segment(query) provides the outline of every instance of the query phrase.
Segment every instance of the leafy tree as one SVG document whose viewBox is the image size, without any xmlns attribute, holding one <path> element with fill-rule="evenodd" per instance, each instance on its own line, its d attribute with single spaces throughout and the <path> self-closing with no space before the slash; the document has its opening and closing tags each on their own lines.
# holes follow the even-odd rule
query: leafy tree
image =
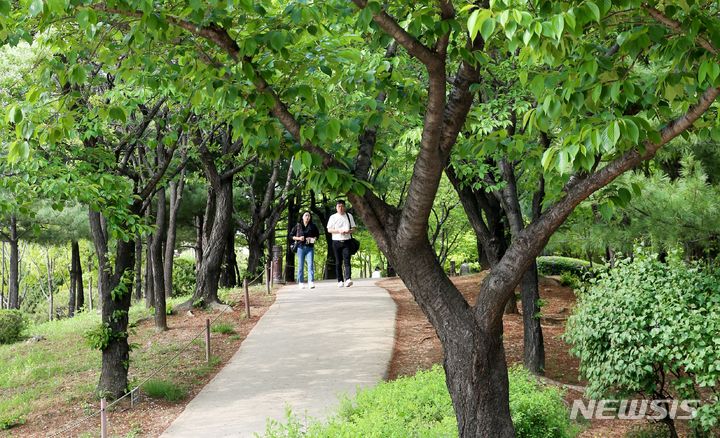
<svg viewBox="0 0 720 438">
<path fill-rule="evenodd" d="M 461 436 L 514 436 L 508 405 L 507 372 L 502 341 L 503 307 L 552 234 L 582 200 L 655 154 L 659 148 L 700 121 L 702 134 L 714 114 L 720 71 L 715 61 L 718 21 L 710 4 L 702 2 L 680 7 L 645 4 L 632 0 L 577 1 L 485 2 L 457 11 L 450 1 L 384 5 L 374 1 L 354 0 L 354 7 L 344 2 L 303 3 L 246 2 L 216 5 L 130 2 L 108 4 L 92 2 L 81 6 L 33 1 L 26 10 L 13 10 L 4 37 L 11 42 L 27 36 L 36 22 L 50 35 L 68 35 L 68 52 L 104 41 L 102 54 L 110 66 L 125 58 L 119 77 L 154 86 L 172 84 L 174 92 L 186 92 L 196 109 L 207 98 L 214 106 L 233 109 L 240 95 L 243 105 L 227 118 L 249 147 L 273 137 L 279 146 L 280 125 L 297 144 L 288 147 L 307 172 L 310 185 L 349 194 L 354 207 L 435 328 L 444 347 L 447 380 Z M 541 160 L 545 179 L 556 178 L 558 188 L 541 215 L 516 234 L 494 269 L 486 276 L 476 306 L 469 305 L 443 272 L 428 241 L 428 220 L 442 174 L 477 96 L 470 86 L 494 79 L 484 66 L 499 52 L 516 54 L 518 63 L 548 66 L 527 77 L 519 69 L 517 81 L 529 88 L 538 104 L 519 116 L 528 139 L 537 139 L 541 132 L 553 134 Z M 368 181 L 407 124 L 421 127 L 421 138 L 401 210 L 378 197 Z M 69 57 L 71 64 L 62 69 L 72 81 L 83 82 L 88 73 Z M 391 62 L 384 57 L 392 39 L 401 49 Z M 149 64 L 158 69 L 146 76 L 129 67 Z M 342 100 L 326 91 L 342 85 Z M 268 155 L 279 154 L 280 148 L 270 148 Z M 268 112 L 277 122 L 266 120 Z"/>
</svg>

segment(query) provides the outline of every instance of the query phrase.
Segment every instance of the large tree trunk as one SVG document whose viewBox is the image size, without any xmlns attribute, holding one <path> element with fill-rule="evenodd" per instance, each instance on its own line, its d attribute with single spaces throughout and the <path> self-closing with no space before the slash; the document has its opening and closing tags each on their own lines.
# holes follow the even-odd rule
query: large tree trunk
<svg viewBox="0 0 720 438">
<path fill-rule="evenodd" d="M 128 386 L 127 372 L 129 365 L 129 347 L 127 339 L 128 312 L 131 302 L 135 244 L 133 240 L 126 242 L 118 240 L 116 244 L 115 265 L 111 274 L 108 264 L 108 235 L 101 225 L 101 213 L 90 211 L 90 223 L 97 256 L 99 273 L 102 309 L 102 322 L 110 331 L 110 337 L 108 343 L 102 350 L 102 366 L 98 389 L 100 395 L 118 398 L 124 394 Z M 120 283 L 125 283 L 121 288 Z"/>
<path fill-rule="evenodd" d="M 264 252 L 262 234 L 263 234 L 262 223 L 255 222 L 252 226 L 246 236 L 248 243 L 248 251 L 247 274 L 249 278 L 254 278 L 263 272 L 264 267 L 262 261 Z"/>
<path fill-rule="evenodd" d="M 187 305 L 217 306 L 222 304 L 217 295 L 219 282 L 220 270 L 224 254 L 227 231 L 231 221 L 229 205 L 232 201 L 232 178 L 222 179 L 217 190 L 209 189 L 208 198 L 213 197 L 207 201 L 215 206 L 205 220 L 204 229 L 208 231 L 203 241 L 203 256 L 200 268 L 197 273 L 197 279 L 195 293 Z"/>
<path fill-rule="evenodd" d="M 165 216 L 166 210 L 165 203 L 166 197 L 164 188 L 160 188 L 157 193 L 157 200 L 156 225 L 152 243 L 151 254 L 152 260 L 154 301 L 155 307 L 155 327 L 157 331 L 163 331 L 167 329 L 166 307 L 163 256 L 163 248 L 165 224 Z"/>
<path fill-rule="evenodd" d="M 146 244 L 145 280 L 144 284 L 145 291 L 144 295 L 146 308 L 150 308 L 154 306 L 154 280 L 151 249 L 153 244 L 153 234 L 149 233 L 147 237 Z M 150 206 L 148 206 L 146 213 L 146 223 L 150 224 L 152 219 Z"/>
<path fill-rule="evenodd" d="M 286 235 L 289 236 L 296 226 L 296 220 L 299 216 L 301 204 L 301 198 L 299 190 L 293 196 L 289 197 L 287 209 L 287 231 Z M 285 258 L 284 277 L 286 282 L 294 282 L 295 278 L 295 253 L 289 248 L 292 244 L 292 240 L 286 238 L 285 251 Z"/>
<path fill-rule="evenodd" d="M 76 282 L 75 286 L 76 290 L 76 311 L 80 311 L 84 310 L 85 303 L 84 299 L 84 295 L 83 272 L 81 262 L 79 246 L 79 242 L 73 242 L 72 255 L 75 259 L 76 278 Z"/>
<path fill-rule="evenodd" d="M 8 309 L 19 309 L 20 305 L 19 298 L 19 259 L 17 225 L 16 215 L 11 215 L 10 219 L 9 240 L 10 251 L 9 270 L 9 283 L 8 298 L 9 302 Z"/>
<path fill-rule="evenodd" d="M 177 231 L 177 218 L 184 187 L 184 176 L 185 172 L 183 169 L 178 181 L 174 181 L 170 182 L 169 210 L 169 216 L 167 228 L 167 236 L 165 246 L 164 269 L 165 295 L 168 299 L 173 293 L 172 285 L 173 265 Z"/>
<path fill-rule="evenodd" d="M 135 281 L 134 285 L 135 289 L 134 299 L 138 301 L 142 299 L 142 279 L 143 281 L 142 272 L 142 250 L 143 252 L 142 239 L 138 235 L 135 245 Z"/>
<path fill-rule="evenodd" d="M 237 286 L 238 282 L 238 272 L 237 259 L 235 249 L 235 235 L 236 231 L 232 219 L 232 211 L 230 214 L 231 219 L 228 225 L 228 230 L 226 234 L 224 257 L 222 265 L 219 283 L 223 287 L 229 288 Z"/>
<path fill-rule="evenodd" d="M 2 247 L 0 263 L 0 309 L 4 309 L 6 305 L 5 302 L 5 294 L 6 272 L 5 258 L 6 246 L 6 242 L 2 240 Z"/>
<path fill-rule="evenodd" d="M 196 232 L 196 243 L 194 248 L 195 250 L 195 273 L 199 272 L 203 257 L 203 230 L 204 228 L 203 215 L 196 215 L 194 220 Z"/>
<path fill-rule="evenodd" d="M 524 275 L 520 284 L 522 301 L 523 315 L 524 339 L 524 366 L 537 375 L 544 373 L 545 361 L 544 343 L 542 331 L 540 317 L 538 275 L 536 262 L 533 262 L 531 266 Z"/>
</svg>

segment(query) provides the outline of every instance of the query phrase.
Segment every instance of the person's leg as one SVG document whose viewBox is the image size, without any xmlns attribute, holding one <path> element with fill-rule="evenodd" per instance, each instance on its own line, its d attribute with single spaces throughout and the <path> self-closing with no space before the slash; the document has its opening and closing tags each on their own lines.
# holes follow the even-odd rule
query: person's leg
<svg viewBox="0 0 720 438">
<path fill-rule="evenodd" d="M 342 255 L 342 242 L 338 241 L 333 241 L 333 247 L 335 259 L 335 263 L 336 277 L 338 282 L 341 283 L 343 282 L 342 263 L 343 262 Z"/>
<path fill-rule="evenodd" d="M 351 273 L 350 252 L 349 245 L 347 241 L 345 241 L 342 251 L 342 258 L 345 269 L 345 286 L 351 286 L 352 284 L 351 277 L 352 279 Z"/>
<path fill-rule="evenodd" d="M 312 247 L 308 249 L 307 259 L 308 267 L 308 279 L 311 286 L 312 288 L 314 281 L 314 248 Z"/>
<path fill-rule="evenodd" d="M 299 246 L 297 251 L 298 257 L 298 266 L 297 277 L 298 283 L 302 285 L 302 284 L 304 280 L 304 263 L 305 255 L 304 248 L 303 246 Z"/>
</svg>

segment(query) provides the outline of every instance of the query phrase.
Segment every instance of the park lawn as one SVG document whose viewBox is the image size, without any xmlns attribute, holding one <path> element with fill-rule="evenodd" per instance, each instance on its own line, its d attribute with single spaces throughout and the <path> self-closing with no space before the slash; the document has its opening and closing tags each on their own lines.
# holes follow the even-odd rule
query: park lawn
<svg viewBox="0 0 720 438">
<path fill-rule="evenodd" d="M 154 433 L 159 434 L 239 347 L 241 342 L 275 299 L 274 292 L 268 295 L 264 286 L 251 287 L 251 319 L 245 318 L 241 290 L 225 291 L 221 296 L 235 311 L 222 314 L 197 310 L 168 316 L 169 331 L 159 333 L 155 331 L 152 313 L 141 301 L 131 308 L 130 321 L 137 324 L 130 334 L 130 343 L 134 344 L 129 373 L 131 387 L 136 386 L 155 373 L 152 379 L 174 387 L 185 395 L 180 401 L 171 402 L 153 399 L 142 395 L 135 409 L 127 410 L 129 403 L 122 402 L 110 416 L 110 433 L 117 436 Z M 9 345 L 0 345 L 0 436 L 31 436 L 52 434 L 95 412 L 100 406 L 94 391 L 99 378 L 101 363 L 101 354 L 87 345 L 83 333 L 99 324 L 100 316 L 96 311 L 80 313 L 73 318 L 32 325 L 25 333 L 29 336 L 41 336 L 46 338 L 38 341 L 28 340 Z M 204 330 L 206 317 L 212 321 L 215 317 L 219 318 L 212 324 L 221 326 L 223 334 L 215 331 L 211 334 L 212 357 L 209 364 L 205 361 Z M 91 418 L 67 434 L 75 436 L 96 434 L 99 430 L 99 419 Z M 189 297 L 177 297 L 168 301 L 171 306 L 184 302 Z M 177 355 L 171 363 L 166 363 Z"/>
</svg>

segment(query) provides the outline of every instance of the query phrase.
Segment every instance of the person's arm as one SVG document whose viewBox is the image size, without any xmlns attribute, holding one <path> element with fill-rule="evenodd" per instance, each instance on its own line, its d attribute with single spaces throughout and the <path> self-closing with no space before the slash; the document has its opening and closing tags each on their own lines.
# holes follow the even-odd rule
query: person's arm
<svg viewBox="0 0 720 438">
<path fill-rule="evenodd" d="M 349 229 L 350 228 L 347 234 L 352 234 L 355 230 L 355 224 L 354 219 L 350 213 L 346 213 L 348 214 L 349 225 Z"/>
</svg>

